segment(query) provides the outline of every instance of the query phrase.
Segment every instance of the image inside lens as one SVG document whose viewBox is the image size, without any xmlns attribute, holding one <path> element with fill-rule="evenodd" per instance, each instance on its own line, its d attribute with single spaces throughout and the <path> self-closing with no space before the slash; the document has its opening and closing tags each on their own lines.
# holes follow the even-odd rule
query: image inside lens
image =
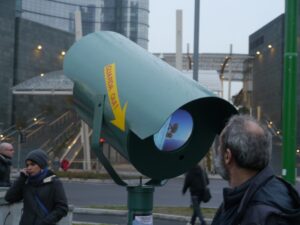
<svg viewBox="0 0 300 225">
<path fill-rule="evenodd" d="M 192 132 L 193 126 L 193 121 L 192 117 L 189 112 L 185 110 L 179 109 L 173 113 L 164 124 L 162 128 L 159 131 L 159 132 L 154 135 L 154 142 L 157 148 L 161 151 L 172 151 L 176 150 L 185 144 L 189 138 Z"/>
</svg>

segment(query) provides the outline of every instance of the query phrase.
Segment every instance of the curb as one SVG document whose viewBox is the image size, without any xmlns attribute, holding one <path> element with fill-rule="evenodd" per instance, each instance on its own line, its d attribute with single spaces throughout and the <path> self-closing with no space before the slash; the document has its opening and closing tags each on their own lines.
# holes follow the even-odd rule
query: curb
<svg viewBox="0 0 300 225">
<path fill-rule="evenodd" d="M 123 216 L 127 215 L 127 211 L 125 210 L 116 210 L 102 209 L 86 208 L 74 208 L 73 211 L 73 213 L 81 214 L 82 213 L 89 214 L 106 215 L 116 215 Z"/>
<path fill-rule="evenodd" d="M 126 216 L 128 211 L 126 210 L 115 210 L 103 209 L 85 208 L 74 208 L 73 213 L 82 214 L 80 213 L 88 214 L 107 215 Z M 173 220 L 178 221 L 187 222 L 191 219 L 190 218 L 189 216 L 171 215 L 169 214 L 153 213 L 153 218 L 155 218 L 165 220 Z M 209 225 L 212 221 L 212 219 L 211 218 L 205 218 Z"/>
<path fill-rule="evenodd" d="M 89 225 L 100 225 L 103 223 L 96 223 L 84 221 L 72 221 L 72 225 L 73 224 L 77 225 L 75 224 L 82 225 L 82 224 Z M 112 225 L 119 225 L 117 224 L 109 224 Z"/>
</svg>

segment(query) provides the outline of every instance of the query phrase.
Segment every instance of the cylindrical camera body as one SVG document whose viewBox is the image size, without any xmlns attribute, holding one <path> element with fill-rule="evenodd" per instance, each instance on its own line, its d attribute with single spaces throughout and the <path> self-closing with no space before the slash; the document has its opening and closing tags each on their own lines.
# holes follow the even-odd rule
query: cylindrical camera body
<svg viewBox="0 0 300 225">
<path fill-rule="evenodd" d="M 104 108 L 101 135 L 122 155 L 131 162 L 138 171 L 147 176 L 154 179 L 165 179 L 180 175 L 201 160 L 209 150 L 216 134 L 220 132 L 226 121 L 231 115 L 236 113 L 236 109 L 230 104 L 182 73 L 148 52 L 118 33 L 104 31 L 90 34 L 84 37 L 73 45 L 65 57 L 64 64 L 64 73 L 74 81 L 74 102 L 77 110 L 82 118 L 91 126 L 94 116 L 94 109 L 100 95 L 105 97 L 102 103 Z"/>
</svg>

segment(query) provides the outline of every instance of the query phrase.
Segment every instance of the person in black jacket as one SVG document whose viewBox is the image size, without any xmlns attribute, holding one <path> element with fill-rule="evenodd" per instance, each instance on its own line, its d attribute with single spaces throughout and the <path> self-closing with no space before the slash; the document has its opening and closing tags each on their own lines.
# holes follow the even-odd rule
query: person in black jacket
<svg viewBox="0 0 300 225">
<path fill-rule="evenodd" d="M 189 189 L 191 197 L 191 199 L 193 207 L 193 214 L 188 224 L 194 225 L 196 221 L 197 216 L 198 217 L 200 222 L 201 222 L 201 225 L 206 225 L 206 223 L 201 212 L 201 210 L 200 205 L 203 200 L 203 197 L 205 193 L 205 189 L 206 189 L 209 182 L 208 177 L 205 171 L 198 165 L 196 165 L 188 171 L 185 177 L 182 193 L 185 194 L 187 190 L 188 189 Z"/>
<path fill-rule="evenodd" d="M 217 212 L 212 222 L 212 225 L 300 225 L 300 199 L 299 195 L 292 185 L 280 178 L 275 176 L 269 165 L 272 147 L 271 136 L 267 129 L 250 116 L 235 115 L 231 118 L 219 137 L 219 144 L 214 161 L 216 170 L 224 179 L 228 180 L 230 187 L 223 190 L 223 202 Z"/>
<path fill-rule="evenodd" d="M 11 164 L 12 166 L 11 160 L 14 154 L 14 150 L 13 146 L 9 143 L 4 142 L 0 144 L 0 187 L 8 187 L 11 185 L 10 178 L 10 171 Z"/>
<path fill-rule="evenodd" d="M 20 171 L 20 177 L 16 180 L 12 186 L 7 192 L 5 196 L 5 200 L 10 203 L 17 202 L 23 200 L 23 212 L 19 225 L 54 225 L 63 217 L 68 213 L 68 206 L 66 196 L 61 182 L 52 171 L 48 169 L 48 155 L 42 150 L 38 149 L 30 152 L 27 156 L 25 162 L 27 167 Z"/>
</svg>

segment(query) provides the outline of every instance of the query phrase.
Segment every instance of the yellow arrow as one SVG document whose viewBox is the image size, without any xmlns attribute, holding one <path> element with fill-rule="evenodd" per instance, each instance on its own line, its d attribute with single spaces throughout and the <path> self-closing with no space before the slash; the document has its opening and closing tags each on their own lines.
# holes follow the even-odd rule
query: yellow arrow
<svg viewBox="0 0 300 225">
<path fill-rule="evenodd" d="M 109 100 L 112 110 L 115 119 L 110 122 L 123 131 L 125 131 L 125 123 L 126 111 L 128 103 L 126 102 L 122 110 L 119 97 L 118 93 L 118 89 L 116 79 L 116 71 L 115 64 L 109 64 L 104 67 L 104 76 L 106 84 L 107 93 L 108 93 Z"/>
</svg>

